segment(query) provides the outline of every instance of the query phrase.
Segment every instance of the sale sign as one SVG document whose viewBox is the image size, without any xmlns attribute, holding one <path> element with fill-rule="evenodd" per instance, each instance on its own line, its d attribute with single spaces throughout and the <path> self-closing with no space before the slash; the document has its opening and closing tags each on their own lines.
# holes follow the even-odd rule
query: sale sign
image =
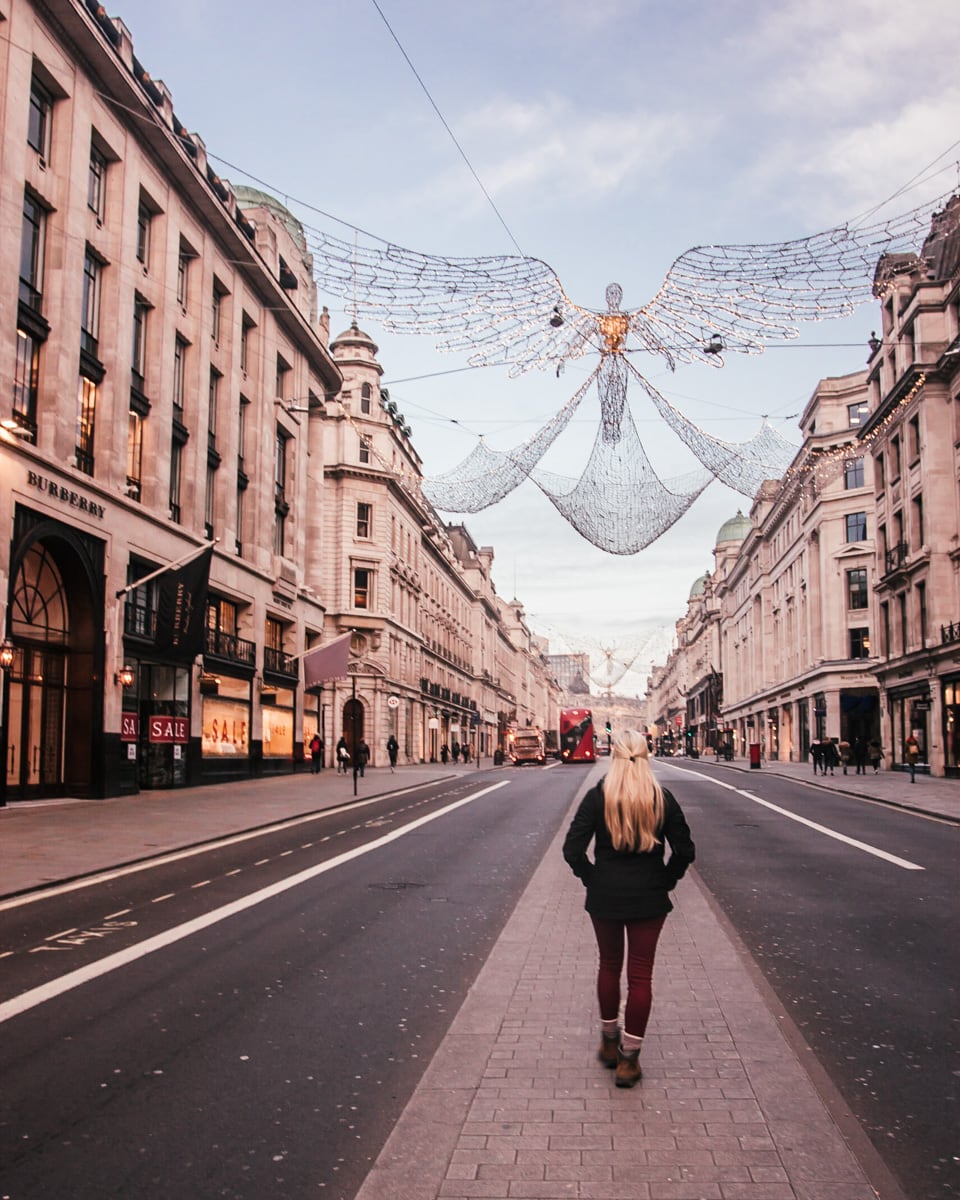
<svg viewBox="0 0 960 1200">
<path fill-rule="evenodd" d="M 122 742 L 134 742 L 138 740 L 139 734 L 139 724 L 138 713 L 123 712 L 121 715 L 121 725 L 120 736 Z"/>
<path fill-rule="evenodd" d="M 183 744 L 189 742 L 189 723 L 187 717 L 179 716 L 150 716 L 148 730 L 148 740 L 152 743 L 174 743 Z"/>
</svg>

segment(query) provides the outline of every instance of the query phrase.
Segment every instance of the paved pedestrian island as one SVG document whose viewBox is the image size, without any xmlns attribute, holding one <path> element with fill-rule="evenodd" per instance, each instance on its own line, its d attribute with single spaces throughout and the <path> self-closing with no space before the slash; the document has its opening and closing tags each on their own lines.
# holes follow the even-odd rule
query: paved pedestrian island
<svg viewBox="0 0 960 1200">
<path fill-rule="evenodd" d="M 633 1090 L 615 1088 L 612 1073 L 595 1061 L 599 1038 L 594 999 L 596 951 L 579 884 L 560 857 L 561 833 L 540 865 L 356 1200 L 466 1200 L 474 1197 L 606 1200 L 873 1200 L 902 1196 L 824 1079 L 811 1080 L 819 1071 L 773 998 L 692 875 L 680 881 L 657 953 L 653 1013 L 641 1056 L 644 1078 Z"/>
</svg>

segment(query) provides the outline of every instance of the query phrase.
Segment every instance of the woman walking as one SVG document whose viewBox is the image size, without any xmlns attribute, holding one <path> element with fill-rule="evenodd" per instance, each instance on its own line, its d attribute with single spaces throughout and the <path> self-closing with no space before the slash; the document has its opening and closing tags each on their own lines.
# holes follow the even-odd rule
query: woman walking
<svg viewBox="0 0 960 1200">
<path fill-rule="evenodd" d="M 650 769 L 646 736 L 638 731 L 624 731 L 613 743 L 610 768 L 605 778 L 585 794 L 562 845 L 564 857 L 586 888 L 585 908 L 593 924 L 599 952 L 597 987 L 602 1035 L 598 1057 L 605 1067 L 616 1068 L 615 1086 L 632 1088 L 641 1077 L 639 1056 L 651 1008 L 653 967 L 657 942 L 666 917 L 673 907 L 668 894 L 695 858 L 695 849 L 684 815 L 672 794 L 657 783 Z M 620 983 L 626 943 L 627 961 L 627 994 L 622 1035 L 619 1027 Z M 594 862 L 586 856 L 590 841 L 594 840 Z M 670 848 L 670 858 L 664 862 L 665 842 Z"/>
</svg>

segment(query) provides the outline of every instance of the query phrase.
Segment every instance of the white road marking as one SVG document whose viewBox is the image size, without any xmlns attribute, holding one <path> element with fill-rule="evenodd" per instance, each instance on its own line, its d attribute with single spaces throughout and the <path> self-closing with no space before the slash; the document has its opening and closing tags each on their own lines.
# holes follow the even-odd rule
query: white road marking
<svg viewBox="0 0 960 1200">
<path fill-rule="evenodd" d="M 922 866 L 845 835 L 763 799 L 735 786 L 688 769 L 681 768 L 671 763 L 662 764 L 682 773 L 696 776 L 697 778 L 734 792 L 768 809 L 817 831 L 829 837 L 907 870 L 926 870 Z"/>
<path fill-rule="evenodd" d="M 390 792 L 376 795 L 361 801 L 353 801 L 289 818 L 281 818 L 265 827 L 213 839 L 203 843 L 119 867 L 113 867 L 66 883 L 58 884 L 0 901 L 0 911 L 18 907 L 90 886 L 94 883 L 104 882 L 208 852 L 212 849 L 225 847 L 274 833 L 279 830 L 314 821 L 348 810 L 354 810 L 430 786 L 426 781 Z M 31 802 L 41 806 L 43 801 Z M 226 874 L 238 874 L 237 870 Z"/>
<path fill-rule="evenodd" d="M 379 848 L 476 800 L 507 785 L 508 781 L 502 781 L 480 790 L 431 813 L 418 818 L 407 825 L 384 834 L 363 846 L 342 853 L 325 862 L 304 870 L 221 907 L 88 965 L 68 973 L 0 1004 L 0 1024 L 47 1001 L 240 913 Z"/>
</svg>

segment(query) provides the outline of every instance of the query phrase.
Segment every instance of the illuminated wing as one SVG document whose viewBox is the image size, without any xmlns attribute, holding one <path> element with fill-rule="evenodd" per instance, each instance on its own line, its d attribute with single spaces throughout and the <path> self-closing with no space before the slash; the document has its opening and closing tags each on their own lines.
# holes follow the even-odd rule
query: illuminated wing
<svg viewBox="0 0 960 1200">
<path fill-rule="evenodd" d="M 510 364 L 512 376 L 537 366 L 555 365 L 598 349 L 596 316 L 569 303 L 552 268 L 538 259 L 518 256 L 447 258 L 424 254 L 386 243 L 379 246 L 354 244 L 315 230 L 307 230 L 307 244 L 314 257 L 314 274 L 321 294 L 336 294 L 362 314 L 368 314 L 394 332 L 436 335 L 438 350 L 467 352 L 470 365 Z"/>
<path fill-rule="evenodd" d="M 931 204 L 904 214 L 857 228 L 846 225 L 798 240 L 770 244 L 702 246 L 687 251 L 673 263 L 658 293 L 648 304 L 630 314 L 630 329 L 646 349 L 683 361 L 698 359 L 718 365 L 718 350 L 760 353 L 764 344 L 798 337 L 797 324 L 847 316 L 856 306 L 871 299 L 879 260 L 883 255 L 914 254 L 930 228 Z"/>
</svg>

